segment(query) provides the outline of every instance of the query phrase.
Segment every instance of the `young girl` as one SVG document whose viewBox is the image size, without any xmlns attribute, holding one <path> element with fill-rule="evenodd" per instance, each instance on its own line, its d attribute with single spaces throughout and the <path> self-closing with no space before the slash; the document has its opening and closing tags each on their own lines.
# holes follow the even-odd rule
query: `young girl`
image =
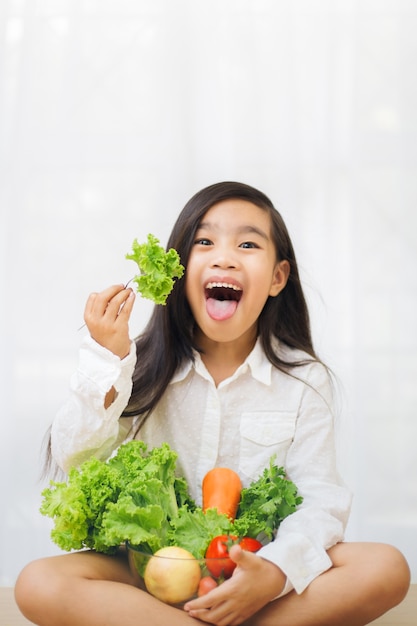
<svg viewBox="0 0 417 626">
<path fill-rule="evenodd" d="M 42 626 L 185 626 L 204 622 L 217 625 L 289 626 L 364 625 L 402 601 L 409 587 L 409 568 L 403 556 L 391 545 L 342 543 L 352 498 L 338 477 L 335 458 L 331 384 L 327 369 L 316 356 L 311 340 L 308 314 L 293 249 L 284 221 L 266 196 L 254 188 L 239 183 L 220 183 L 201 190 L 187 203 L 176 223 L 167 246 L 177 249 L 187 273 L 176 284 L 165 306 L 156 306 L 144 333 L 133 343 L 129 337 L 128 324 L 135 298 L 131 289 L 119 284 L 89 296 L 84 315 L 89 334 L 82 342 L 79 367 L 71 383 L 71 393 L 51 427 L 51 454 L 64 471 L 94 455 L 106 459 L 126 437 L 140 438 L 152 447 L 167 441 L 179 456 L 178 473 L 187 479 L 192 497 L 199 503 L 202 477 L 212 466 L 227 466 L 238 472 L 245 487 L 259 476 L 273 454 L 304 497 L 302 506 L 282 523 L 275 539 L 254 555 L 234 546 L 230 553 L 237 566 L 232 577 L 207 595 L 188 602 L 182 610 L 169 606 L 134 586 L 124 552 L 114 556 L 85 551 L 34 561 L 23 570 L 16 584 L 16 598 L 21 611 L 30 621 Z"/>
</svg>

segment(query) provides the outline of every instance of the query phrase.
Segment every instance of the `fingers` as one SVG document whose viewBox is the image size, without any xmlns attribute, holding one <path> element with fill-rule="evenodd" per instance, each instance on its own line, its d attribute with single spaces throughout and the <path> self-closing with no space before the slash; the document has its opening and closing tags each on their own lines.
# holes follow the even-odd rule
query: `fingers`
<svg viewBox="0 0 417 626">
<path fill-rule="evenodd" d="M 194 608 L 184 607 L 190 617 L 218 626 L 233 626 L 242 623 L 243 619 L 240 619 L 240 612 L 239 607 L 232 598 L 231 599 L 229 594 L 220 599 L 217 599 L 216 602 L 212 601 L 205 606 L 200 608 Z"/>
<path fill-rule="evenodd" d="M 237 566 L 233 573 L 232 577 L 204 596 L 187 602 L 184 608 L 190 616 L 205 622 L 213 623 L 217 626 L 233 626 L 243 623 L 280 593 L 285 583 L 285 575 L 276 565 L 247 550 L 243 550 L 239 545 L 233 545 L 229 551 L 230 557 L 236 562 Z"/>
<path fill-rule="evenodd" d="M 122 308 L 120 309 L 118 314 L 121 318 L 126 320 L 127 321 L 130 317 L 133 307 L 135 300 L 135 295 L 134 291 L 130 288 L 126 289 L 128 293 L 128 297 L 124 300 Z"/>
<path fill-rule="evenodd" d="M 186 603 L 184 608 L 190 616 L 204 622 L 215 624 L 218 626 L 230 626 L 241 623 L 238 619 L 240 610 L 241 600 L 236 592 L 236 585 L 229 579 L 214 589 L 203 596 Z"/>
<path fill-rule="evenodd" d="M 135 294 L 131 288 L 127 288 L 123 285 L 114 285 L 98 293 L 91 293 L 87 301 L 84 313 L 84 319 L 92 338 L 99 344 L 108 349 L 121 358 L 123 358 L 129 353 L 130 347 L 130 342 L 128 324 L 135 299 Z"/>
<path fill-rule="evenodd" d="M 242 557 L 244 560 L 244 552 L 240 546 L 238 545 L 240 544 L 234 544 L 236 545 L 232 545 L 229 551 L 229 555 L 230 557 L 236 564 L 240 564 L 242 560 Z"/>
<path fill-rule="evenodd" d="M 257 563 L 259 563 L 259 557 L 254 553 L 247 550 L 243 550 L 239 544 L 236 544 L 230 547 L 229 553 L 230 557 L 241 569 L 246 570 L 251 569 L 251 567 L 256 567 Z"/>
<path fill-rule="evenodd" d="M 93 321 L 93 318 L 102 318 L 106 313 L 111 320 L 111 318 L 115 319 L 117 317 L 122 306 L 132 292 L 132 289 L 125 289 L 124 285 L 114 285 L 98 293 L 91 293 L 86 304 L 84 315 L 86 323 L 88 324 L 87 318 Z"/>
</svg>

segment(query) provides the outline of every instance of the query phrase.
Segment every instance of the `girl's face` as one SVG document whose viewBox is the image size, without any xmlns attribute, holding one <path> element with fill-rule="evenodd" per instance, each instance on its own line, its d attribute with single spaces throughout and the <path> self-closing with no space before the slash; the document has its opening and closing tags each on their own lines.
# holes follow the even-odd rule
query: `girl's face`
<svg viewBox="0 0 417 626">
<path fill-rule="evenodd" d="M 201 347 L 207 348 L 207 341 L 220 342 L 232 342 L 238 340 L 251 347 L 257 335 L 257 321 L 266 301 L 269 296 L 276 296 L 285 287 L 289 273 L 289 263 L 285 261 L 278 262 L 276 249 L 271 236 L 271 222 L 268 212 L 245 200 L 235 199 L 228 199 L 213 206 L 206 212 L 196 232 L 195 240 L 188 261 L 185 280 L 185 293 L 198 328 Z"/>
</svg>

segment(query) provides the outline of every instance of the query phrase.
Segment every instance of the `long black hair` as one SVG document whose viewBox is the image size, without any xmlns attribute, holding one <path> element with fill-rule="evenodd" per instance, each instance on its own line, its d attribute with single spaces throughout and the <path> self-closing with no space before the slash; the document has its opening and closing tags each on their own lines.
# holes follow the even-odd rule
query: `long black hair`
<svg viewBox="0 0 417 626">
<path fill-rule="evenodd" d="M 270 215 L 272 238 L 276 247 L 277 263 L 285 259 L 289 264 L 290 269 L 287 285 L 276 297 L 269 296 L 258 319 L 258 335 L 267 358 L 274 366 L 290 375 L 294 375 L 294 368 L 312 360 L 319 360 L 313 348 L 308 310 L 301 284 L 293 246 L 286 226 L 280 214 L 266 195 L 260 191 L 248 185 L 236 182 L 222 182 L 206 187 L 197 193 L 188 201 L 175 222 L 167 247 L 176 249 L 182 262 L 186 268 L 198 228 L 205 213 L 215 204 L 228 199 L 239 199 L 247 201 L 266 211 Z M 137 361 L 133 377 L 133 387 L 130 399 L 121 417 L 137 417 L 130 435 L 135 436 L 144 421 L 161 398 L 178 367 L 188 360 L 194 358 L 194 351 L 199 349 L 194 339 L 195 322 L 185 294 L 185 279 L 177 280 L 165 306 L 155 306 L 146 328 L 136 339 Z M 292 348 L 301 350 L 307 354 L 306 358 L 289 362 L 282 359 L 274 346 L 274 338 Z M 44 468 L 44 477 L 52 467 L 50 428 L 46 444 L 46 460 Z"/>
<path fill-rule="evenodd" d="M 278 262 L 284 260 L 288 261 L 290 268 L 288 281 L 283 291 L 277 296 L 268 298 L 258 320 L 258 334 L 267 358 L 276 367 L 288 372 L 295 366 L 303 363 L 307 360 L 288 363 L 280 358 L 271 339 L 276 338 L 288 346 L 302 350 L 313 360 L 318 360 L 313 348 L 308 310 L 301 284 L 293 246 L 286 226 L 280 214 L 266 195 L 260 191 L 248 185 L 236 182 L 221 182 L 202 189 L 189 200 L 179 215 L 167 244 L 167 249 L 174 248 L 179 254 L 182 263 L 186 268 L 194 240 L 196 231 L 205 213 L 215 204 L 228 199 L 239 199 L 247 201 L 268 212 L 271 220 L 272 239 L 275 245 Z M 156 306 L 145 329 L 136 340 L 138 358 L 133 377 L 133 387 L 131 397 L 121 417 L 143 416 L 141 423 L 160 400 L 175 371 L 185 361 L 193 358 L 194 350 L 198 350 L 194 337 L 195 322 L 185 295 L 185 279 L 176 282 L 165 306 Z"/>
</svg>

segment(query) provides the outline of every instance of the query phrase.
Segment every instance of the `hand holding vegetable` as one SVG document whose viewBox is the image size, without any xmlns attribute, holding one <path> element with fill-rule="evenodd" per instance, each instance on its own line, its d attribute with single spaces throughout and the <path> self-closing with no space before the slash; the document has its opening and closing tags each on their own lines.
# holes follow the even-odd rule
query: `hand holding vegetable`
<svg viewBox="0 0 417 626">
<path fill-rule="evenodd" d="M 249 537 L 245 537 L 241 539 L 234 535 L 219 535 L 211 540 L 206 551 L 207 567 L 213 576 L 218 579 L 227 579 L 231 577 L 237 564 L 230 558 L 230 553 L 236 544 L 243 550 L 255 553 L 263 546 L 257 539 Z"/>
<path fill-rule="evenodd" d="M 128 324 L 135 298 L 133 291 L 131 289 L 127 289 L 122 285 L 115 285 L 106 289 L 99 293 L 92 293 L 89 297 L 86 304 L 84 315 L 85 322 L 87 326 L 91 336 L 97 343 L 106 348 L 122 359 L 129 353 L 130 347 L 129 327 Z"/>
<path fill-rule="evenodd" d="M 128 324 L 134 301 L 133 291 L 122 285 L 115 285 L 99 293 L 91 294 L 87 302 L 84 315 L 85 323 L 92 337 L 95 341 L 123 359 L 129 352 L 130 342 Z M 185 268 L 181 265 L 178 253 L 172 248 L 166 252 L 159 244 L 159 240 L 155 236 L 148 234 L 147 243 L 141 244 L 135 239 L 132 246 L 133 253 L 125 255 L 127 259 L 133 260 L 138 264 L 141 274 L 131 280 L 136 283 L 137 291 L 144 297 L 152 300 L 157 304 L 165 304 L 166 300 L 174 285 L 174 278 L 181 278 Z"/>
<path fill-rule="evenodd" d="M 285 575 L 276 565 L 235 545 L 231 549 L 231 557 L 236 564 L 233 576 L 206 594 L 185 604 L 184 608 L 190 616 L 212 624 L 226 623 L 226 618 L 228 624 L 240 624 L 247 620 L 281 592 L 285 584 Z"/>
</svg>

